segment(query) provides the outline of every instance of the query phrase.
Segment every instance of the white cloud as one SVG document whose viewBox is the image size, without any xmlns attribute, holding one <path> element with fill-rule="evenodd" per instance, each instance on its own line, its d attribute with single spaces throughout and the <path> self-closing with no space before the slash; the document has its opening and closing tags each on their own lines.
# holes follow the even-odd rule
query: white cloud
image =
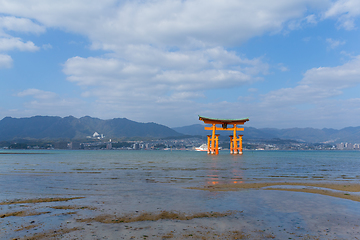
<svg viewBox="0 0 360 240">
<path fill-rule="evenodd" d="M 0 52 L 4 52 L 9 51 L 16 49 L 22 51 L 36 51 L 40 49 L 31 41 L 23 42 L 22 39 L 13 37 L 7 33 L 12 32 L 35 33 L 42 33 L 45 31 L 45 27 L 39 25 L 28 19 L 24 18 L 20 18 L 12 16 L 0 16 Z M 0 54 L 0 68 L 9 68 L 13 66 L 13 61 L 11 57 L 7 55 Z M 1 15 L 1 8 L 0 13 Z"/>
<path fill-rule="evenodd" d="M 151 48 L 141 48 L 140 51 L 133 49 L 129 52 L 125 51 L 123 59 L 117 58 L 95 58 L 91 57 L 87 58 L 75 57 L 67 60 L 64 66 L 64 73 L 68 75 L 68 80 L 74 82 L 83 87 L 87 87 L 87 96 L 93 95 L 102 98 L 127 98 L 134 99 L 134 93 L 138 97 L 139 92 L 146 99 L 152 98 L 155 93 L 157 98 L 167 96 L 171 91 L 178 95 L 187 92 L 186 96 L 196 96 L 199 94 L 187 94 L 190 92 L 197 92 L 212 89 L 228 88 L 251 83 L 259 80 L 258 74 L 267 73 L 268 69 L 268 65 L 262 62 L 261 59 L 251 59 L 241 58 L 234 53 L 226 51 L 221 48 L 215 48 L 196 51 L 176 52 L 164 52 L 160 50 Z"/>
<path fill-rule="evenodd" d="M 251 37 L 263 34 L 263 33 L 277 31 L 281 30 L 283 23 L 289 19 L 301 16 L 306 9 L 305 7 L 298 3 L 272 2 L 264 1 L 253 3 L 238 1 L 212 1 L 198 0 L 194 1 L 165 1 L 137 2 L 128 2 L 116 11 L 111 21 L 96 24 L 93 32 L 87 33 L 92 39 L 100 45 L 93 45 L 108 49 L 113 49 L 115 45 L 126 43 L 163 45 L 188 47 L 189 45 L 202 46 L 198 44 L 213 45 L 224 44 L 228 45 L 244 41 Z M 225 38 L 222 36 L 230 36 Z"/>
<path fill-rule="evenodd" d="M 277 32 L 281 31 L 286 21 L 298 18 L 303 16 L 307 9 L 306 5 L 308 1 L 255 1 L 251 2 L 247 1 L 237 1 L 233 0 L 223 1 L 196 0 L 194 1 L 154 1 L 143 4 L 139 2 L 128 2 L 114 14 L 112 21 L 105 24 L 101 23 L 96 25 L 94 31 L 87 34 L 94 42 L 94 48 L 100 48 L 116 50 L 116 46 L 127 43 L 144 44 L 149 44 L 160 46 L 198 47 L 223 45 L 227 46 L 241 43 L 252 37 L 261 35 L 265 33 Z"/>
<path fill-rule="evenodd" d="M 248 92 L 254 93 L 258 91 L 258 89 L 256 88 L 250 88 L 249 87 Z"/>
<path fill-rule="evenodd" d="M 309 42 L 311 39 L 311 37 L 306 37 L 302 39 L 302 41 L 307 42 Z"/>
<path fill-rule="evenodd" d="M 277 32 L 281 31 L 287 21 L 299 19 L 306 23 L 314 23 L 316 18 L 313 14 L 305 16 L 309 8 L 315 9 L 329 1 L 323 0 L 314 3 L 310 0 L 303 0 L 287 1 L 283 0 L 273 1 L 262 0 L 252 1 L 226 0 L 222 1 L 210 0 L 201 0 L 185 1 L 179 0 L 169 1 L 165 0 L 143 1 L 129 1 L 121 2 L 112 0 L 102 1 L 94 1 L 77 0 L 56 2 L 35 0 L 21 1 L 11 1 L 0 1 L 0 11 L 6 14 L 10 14 L 21 18 L 34 19 L 42 26 L 60 28 L 70 31 L 83 34 L 89 37 L 93 43 L 93 48 L 100 48 L 115 51 L 125 44 L 149 44 L 157 46 L 175 46 L 184 48 L 225 45 L 234 45 L 265 33 Z"/>
<path fill-rule="evenodd" d="M 17 93 L 15 96 L 17 97 L 26 98 L 23 104 L 23 108 L 20 108 L 8 111 L 8 114 L 15 117 L 19 117 L 39 115 L 44 115 L 65 116 L 72 115 L 77 117 L 81 117 L 87 115 L 92 115 L 92 111 L 91 107 L 82 100 L 75 98 L 63 98 L 56 93 L 49 91 L 40 90 L 40 89 L 31 88 Z M 4 112 L 3 115 L 7 115 Z"/>
<path fill-rule="evenodd" d="M 327 38 L 326 41 L 329 45 L 331 49 L 333 49 L 341 45 L 343 45 L 347 42 L 344 41 L 336 40 L 329 38 Z"/>
<path fill-rule="evenodd" d="M 302 28 L 303 26 L 312 25 L 316 25 L 318 21 L 317 20 L 315 15 L 313 14 L 312 14 L 305 17 L 298 19 L 293 20 L 289 22 L 288 27 L 290 30 L 294 30 Z"/>
<path fill-rule="evenodd" d="M 22 97 L 31 96 L 37 99 L 42 99 L 47 100 L 56 98 L 58 96 L 57 94 L 53 92 L 45 91 L 37 89 L 28 89 L 18 93 L 17 94 L 18 97 Z"/>
<path fill-rule="evenodd" d="M 86 58 L 78 57 L 70 58 L 65 62 L 63 70 L 68 80 L 81 86 L 83 90 L 82 97 L 96 97 L 95 108 L 99 116 L 112 118 L 119 115 L 128 116 L 137 121 L 165 121 L 164 112 L 168 113 L 170 118 L 183 112 L 186 117 L 185 111 L 198 111 L 202 109 L 195 101 L 206 98 L 205 90 L 232 88 L 247 85 L 261 79 L 262 74 L 267 74 L 269 66 L 261 58 L 249 59 L 240 57 L 234 53 L 218 47 L 191 51 L 187 50 L 172 52 L 168 52 L 146 46 L 129 46 L 121 55 L 113 54 L 108 58 L 100 58 L 90 57 Z M 176 121 L 178 122 L 187 120 L 179 117 Z"/>
<path fill-rule="evenodd" d="M 284 88 L 270 92 L 264 95 L 262 104 L 269 106 L 282 105 L 287 106 L 306 103 L 317 104 L 331 97 L 341 95 L 343 89 L 350 88 L 360 84 L 360 55 L 342 65 L 335 67 L 320 67 L 311 69 L 305 72 L 304 77 L 299 83 L 299 85 L 293 88 Z"/>
<path fill-rule="evenodd" d="M 281 128 L 300 127 L 312 127 L 321 128 L 325 127 L 340 128 L 350 126 L 358 126 L 359 118 L 355 117 L 360 115 L 360 98 L 354 97 L 352 98 L 345 96 L 345 92 L 353 88 L 359 88 L 360 84 L 360 54 L 342 65 L 331 67 L 324 67 L 312 68 L 305 72 L 303 78 L 295 87 L 283 88 L 269 92 L 254 99 L 251 95 L 255 93 L 250 91 L 250 96 L 240 97 L 238 102 L 226 102 L 205 104 L 198 110 L 202 114 L 211 116 L 215 113 L 210 109 L 216 109 L 217 116 L 230 116 L 239 117 L 235 115 L 241 113 L 241 116 L 249 117 L 250 121 L 247 125 L 258 127 L 277 127 Z M 232 113 L 233 109 L 237 109 L 235 113 Z"/>
<path fill-rule="evenodd" d="M 13 61 L 11 57 L 11 56 L 4 54 L 0 54 L 0 69 L 3 68 L 11 68 L 13 63 Z"/>
<path fill-rule="evenodd" d="M 360 15 L 360 1 L 356 0 L 339 0 L 334 2 L 330 8 L 325 12 L 324 17 L 325 18 L 338 18 L 338 22 L 339 26 L 346 29 L 347 30 L 351 30 L 355 28 L 355 24 L 354 22 L 356 17 Z"/>
<path fill-rule="evenodd" d="M 52 45 L 48 43 L 49 44 L 43 44 L 42 47 L 44 50 L 52 49 Z"/>
<path fill-rule="evenodd" d="M 277 66 L 280 71 L 285 72 L 290 70 L 285 66 L 283 65 L 285 64 L 279 63 Z"/>
<path fill-rule="evenodd" d="M 19 38 L 15 38 L 11 37 L 13 38 L 0 38 L 0 51 L 8 51 L 12 50 L 17 49 L 21 51 L 35 51 L 39 50 L 39 47 L 35 46 L 35 44 L 34 43 L 30 41 L 24 42 Z"/>
<path fill-rule="evenodd" d="M 0 16 L 0 29 L 5 29 L 9 31 L 21 32 L 30 33 L 41 33 L 45 32 L 45 27 L 39 25 L 35 23 L 29 19 L 23 18 L 19 18 L 12 16 Z"/>
<path fill-rule="evenodd" d="M 25 114 L 29 116 L 40 115 L 66 116 L 71 115 L 78 117 L 86 116 L 90 109 L 89 110 L 84 102 L 78 99 L 67 99 L 57 98 L 55 99 L 37 99 L 29 101 L 24 103 L 25 110 Z"/>
<path fill-rule="evenodd" d="M 300 84 L 307 84 L 316 86 L 324 88 L 337 88 L 339 89 L 348 88 L 360 83 L 360 55 L 353 58 L 353 59 L 348 62 L 340 66 L 334 67 L 324 67 L 314 68 L 307 71 L 304 75 L 304 77 Z"/>
</svg>

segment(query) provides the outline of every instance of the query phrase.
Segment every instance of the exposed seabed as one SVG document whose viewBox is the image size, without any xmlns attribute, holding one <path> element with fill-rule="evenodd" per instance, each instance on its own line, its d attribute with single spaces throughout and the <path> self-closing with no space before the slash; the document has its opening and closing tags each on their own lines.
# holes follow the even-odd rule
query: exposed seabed
<svg viewBox="0 0 360 240">
<path fill-rule="evenodd" d="M 95 195 L 81 196 L 70 196 L 59 198 L 37 198 L 2 202 L 0 208 L 0 220 L 1 228 L 0 237 L 6 239 L 59 239 L 191 239 L 322 239 L 358 239 L 360 235 L 360 202 L 316 193 L 303 193 L 300 189 L 307 189 L 309 184 L 304 184 L 304 188 L 298 188 L 299 192 L 286 189 L 280 190 L 270 190 L 265 186 L 234 189 L 237 184 L 221 186 L 214 190 L 212 186 L 199 187 L 195 189 L 180 188 L 176 185 L 166 184 L 150 183 L 143 189 L 134 189 L 133 193 L 129 192 L 123 193 L 117 192 L 110 196 Z M 355 193 L 346 192 L 347 196 Z"/>
</svg>

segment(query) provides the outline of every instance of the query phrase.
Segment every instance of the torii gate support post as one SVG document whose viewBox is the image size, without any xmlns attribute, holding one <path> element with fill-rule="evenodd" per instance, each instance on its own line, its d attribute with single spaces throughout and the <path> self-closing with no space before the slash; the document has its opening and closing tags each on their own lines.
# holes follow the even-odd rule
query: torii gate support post
<svg viewBox="0 0 360 240">
<path fill-rule="evenodd" d="M 242 154 L 243 153 L 242 140 L 243 135 L 239 135 L 239 154 Z"/>
<path fill-rule="evenodd" d="M 234 124 L 234 131 L 235 135 L 234 135 L 230 135 L 230 153 L 233 154 L 241 154 L 243 153 L 242 140 L 243 135 L 238 135 L 238 138 L 236 138 L 236 134 L 237 129 L 238 131 L 236 124 Z"/>
<path fill-rule="evenodd" d="M 236 135 L 237 134 L 236 130 L 237 132 L 237 128 L 236 124 L 233 124 L 233 154 L 236 154 L 237 152 L 238 147 Z"/>
<path fill-rule="evenodd" d="M 210 143 L 211 135 L 207 135 L 207 148 L 208 146 L 207 150 L 208 148 L 207 153 L 210 154 L 211 144 L 210 146 L 211 141 Z"/>
<path fill-rule="evenodd" d="M 211 148 L 211 152 L 212 154 L 216 154 L 216 145 L 215 147 L 216 143 L 216 135 L 215 137 L 216 124 L 212 124 L 212 139 Z"/>
</svg>

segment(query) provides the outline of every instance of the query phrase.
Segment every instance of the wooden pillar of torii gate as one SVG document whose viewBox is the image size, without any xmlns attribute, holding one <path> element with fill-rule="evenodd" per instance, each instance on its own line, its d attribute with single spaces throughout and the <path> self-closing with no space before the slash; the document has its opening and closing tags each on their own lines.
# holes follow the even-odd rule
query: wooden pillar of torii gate
<svg viewBox="0 0 360 240">
<path fill-rule="evenodd" d="M 248 118 L 238 119 L 222 119 L 208 118 L 199 116 L 199 120 L 203 121 L 206 124 L 211 124 L 211 127 L 205 127 L 205 130 L 211 130 L 213 134 L 207 136 L 208 154 L 218 154 L 219 152 L 218 144 L 219 134 L 216 134 L 216 130 L 224 130 L 233 131 L 233 135 L 230 135 L 230 154 L 242 154 L 242 139 L 243 135 L 237 135 L 237 131 L 244 131 L 244 128 L 238 128 L 238 125 L 242 125 L 249 120 Z M 228 128 L 228 125 L 233 125 L 233 128 Z M 216 127 L 217 123 L 221 125 L 221 127 Z"/>
</svg>

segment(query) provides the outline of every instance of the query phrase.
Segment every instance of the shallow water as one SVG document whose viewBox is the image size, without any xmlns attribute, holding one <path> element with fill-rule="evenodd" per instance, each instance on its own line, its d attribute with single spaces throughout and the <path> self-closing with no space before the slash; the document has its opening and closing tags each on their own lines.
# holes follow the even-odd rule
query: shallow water
<svg viewBox="0 0 360 240">
<path fill-rule="evenodd" d="M 74 204 L 100 207 L 102 213 L 120 214 L 145 211 L 155 212 L 161 210 L 191 212 L 224 211 L 231 210 L 242 211 L 236 218 L 244 218 L 252 227 L 267 228 L 278 236 L 292 236 L 290 229 L 297 229 L 299 236 L 309 233 L 322 236 L 318 231 L 332 227 L 332 231 L 326 232 L 334 237 L 339 237 L 336 233 L 342 233 L 344 238 L 351 237 L 360 230 L 354 225 L 352 230 L 345 230 L 343 234 L 341 228 L 335 226 L 339 223 L 360 222 L 360 203 L 348 200 L 314 194 L 293 192 L 248 190 L 235 192 L 214 192 L 186 189 L 186 187 L 213 185 L 220 183 L 237 183 L 279 181 L 295 182 L 302 181 L 360 183 L 360 151 L 245 151 L 243 155 L 232 155 L 224 151 L 216 156 L 202 152 L 182 151 L 88 151 L 45 150 L 33 151 L 23 151 L 2 151 L 21 154 L 0 154 L 0 201 L 19 199 L 27 199 L 51 197 L 84 197 L 86 198 L 70 201 Z M 7 217 L 0 221 L 0 225 L 9 238 L 26 234 L 24 232 L 10 233 L 20 224 L 25 224 L 30 218 L 42 223 L 41 231 L 50 229 L 65 221 L 72 222 L 75 217 L 64 215 L 55 215 L 67 212 L 48 208 L 61 203 L 39 203 L 35 208 L 51 212 L 52 219 L 46 214 L 34 217 Z M 19 206 L 1 206 L 1 212 L 14 211 L 22 208 Z M 82 217 L 91 216 L 93 212 L 86 209 L 80 213 Z M 278 231 L 279 226 L 288 231 Z M 316 224 L 314 218 L 320 219 Z M 31 230 L 32 233 L 40 230 Z"/>
<path fill-rule="evenodd" d="M 288 181 L 311 180 L 332 181 L 343 181 L 360 182 L 360 152 L 340 151 L 247 151 L 241 156 L 229 154 L 225 152 L 216 156 L 208 155 L 204 152 L 170 151 L 68 151 L 48 150 L 46 151 L 16 151 L 22 153 L 38 153 L 36 154 L 0 154 L 0 201 L 7 199 L 20 198 L 30 198 L 36 196 L 83 194 L 90 195 L 104 194 L 109 196 L 113 192 L 140 188 L 151 183 L 165 183 L 182 186 L 224 183 L 238 183 L 243 182 L 283 180 Z"/>
</svg>

